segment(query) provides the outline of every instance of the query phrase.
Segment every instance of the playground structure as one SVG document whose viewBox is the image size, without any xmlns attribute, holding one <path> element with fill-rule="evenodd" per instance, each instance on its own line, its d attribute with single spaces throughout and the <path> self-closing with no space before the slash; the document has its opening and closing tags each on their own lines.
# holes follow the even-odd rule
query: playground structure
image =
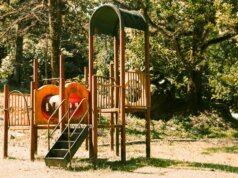
<svg viewBox="0 0 238 178">
<path fill-rule="evenodd" d="M 6 84 L 4 89 L 5 93 L 4 146 L 4 158 L 8 157 L 8 129 L 14 126 L 21 129 L 25 127 L 31 130 L 30 155 L 31 160 L 34 160 L 34 155 L 37 150 L 37 129 L 48 129 L 48 143 L 49 151 L 45 158 L 46 166 L 66 166 L 70 163 L 73 156 L 85 139 L 89 150 L 89 156 L 96 166 L 98 154 L 98 129 L 103 128 L 110 128 L 111 148 L 114 151 L 114 141 L 116 146 L 116 154 L 119 155 L 119 142 L 121 146 L 121 160 L 126 162 L 126 112 L 144 112 L 146 117 L 146 122 L 145 126 L 146 132 L 146 157 L 150 158 L 150 90 L 149 61 L 149 40 L 147 23 L 143 17 L 138 13 L 120 9 L 113 5 L 103 5 L 95 10 L 90 20 L 89 37 L 89 62 L 88 71 L 85 67 L 85 80 L 88 85 L 75 82 L 65 84 L 64 69 L 64 58 L 61 54 L 60 61 L 60 69 L 59 86 L 52 84 L 44 85 L 39 88 L 38 71 L 38 64 L 37 60 L 34 61 L 33 82 L 31 82 L 31 94 L 23 94 L 17 91 L 9 92 L 9 88 Z M 125 71 L 125 27 L 140 30 L 144 32 L 145 56 L 144 64 L 145 66 L 145 71 Z M 110 76 L 98 76 L 94 74 L 94 36 L 98 34 L 102 34 L 114 37 L 114 55 L 113 64 L 110 64 Z M 62 132 L 55 144 L 51 148 L 50 139 L 54 133 L 59 127 Z M 109 124 L 99 124 L 99 118 L 105 113 L 110 113 Z M 119 140 L 120 134 L 122 138 Z"/>
</svg>

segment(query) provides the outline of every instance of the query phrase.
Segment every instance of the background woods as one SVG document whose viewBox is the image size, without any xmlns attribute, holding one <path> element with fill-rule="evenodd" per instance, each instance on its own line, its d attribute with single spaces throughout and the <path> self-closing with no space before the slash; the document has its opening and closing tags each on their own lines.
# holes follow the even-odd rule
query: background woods
<svg viewBox="0 0 238 178">
<path fill-rule="evenodd" d="M 32 75 L 32 60 L 37 57 L 40 62 L 40 78 L 58 77 L 58 57 L 61 52 L 67 55 L 65 67 L 66 78 L 82 79 L 83 67 L 87 65 L 88 55 L 88 33 L 87 33 L 89 18 L 95 7 L 103 3 L 113 3 L 123 8 L 142 12 L 149 24 L 150 38 L 152 93 L 152 104 L 154 108 L 152 116 L 156 118 L 159 114 L 181 110 L 195 113 L 200 110 L 212 106 L 216 103 L 224 104 L 233 110 L 237 110 L 238 99 L 237 80 L 238 54 L 237 44 L 238 22 L 237 14 L 238 4 L 236 0 L 191 0 L 187 1 L 181 0 L 147 0 L 143 1 L 137 0 L 113 0 L 109 1 L 103 0 L 71 0 L 67 1 L 63 0 L 34 0 L 30 1 L 24 0 L 13 0 L 5 1 L 1 0 L 0 5 L 0 75 L 1 81 L 6 80 L 18 86 L 22 85 L 29 86 L 29 79 Z M 141 65 L 142 34 L 133 31 L 126 37 L 130 42 L 130 50 L 126 51 L 128 59 L 134 59 L 126 62 L 127 67 L 135 68 Z M 96 55 L 98 71 L 106 75 L 109 71 L 104 71 L 104 67 L 113 55 L 111 41 L 103 36 L 97 40 L 97 46 L 105 46 L 104 50 L 98 51 Z"/>
</svg>

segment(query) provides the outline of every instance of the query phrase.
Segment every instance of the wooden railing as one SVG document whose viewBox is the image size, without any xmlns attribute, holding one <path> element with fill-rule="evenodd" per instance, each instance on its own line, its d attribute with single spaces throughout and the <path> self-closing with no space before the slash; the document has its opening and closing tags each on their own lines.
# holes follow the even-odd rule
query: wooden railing
<svg viewBox="0 0 238 178">
<path fill-rule="evenodd" d="M 125 73 L 125 97 L 126 95 L 125 101 L 125 105 L 126 107 L 135 108 L 146 107 L 146 99 L 147 101 L 146 94 L 146 79 L 147 75 L 145 73 L 136 71 L 137 72 L 131 72 L 131 71 Z"/>
<path fill-rule="evenodd" d="M 146 80 L 147 76 L 145 73 L 141 72 L 126 72 L 125 77 L 125 107 L 130 108 L 142 108 L 146 107 L 147 98 L 146 97 Z M 116 108 L 116 95 L 115 93 L 116 89 L 119 89 L 119 87 L 115 82 L 114 78 L 108 77 L 96 76 L 97 78 L 97 107 L 100 109 L 105 109 Z M 119 100 L 119 95 L 117 97 Z"/>
<path fill-rule="evenodd" d="M 106 109 L 115 108 L 116 106 L 115 98 L 116 96 L 114 92 L 120 86 L 116 85 L 116 84 L 113 78 L 110 77 L 96 76 L 97 78 L 97 107 L 100 109 Z"/>
<path fill-rule="evenodd" d="M 9 92 L 9 104 L 8 108 L 9 112 L 9 126 L 30 126 L 30 113 L 31 109 L 30 107 L 31 103 L 31 99 L 30 94 L 24 94 L 21 92 L 16 90 Z"/>
</svg>

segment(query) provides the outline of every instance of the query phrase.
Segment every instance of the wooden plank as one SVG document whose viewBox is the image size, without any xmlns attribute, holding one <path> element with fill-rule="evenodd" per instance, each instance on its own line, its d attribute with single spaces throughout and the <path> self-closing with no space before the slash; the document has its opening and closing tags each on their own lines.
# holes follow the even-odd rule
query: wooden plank
<svg viewBox="0 0 238 178">
<path fill-rule="evenodd" d="M 110 108 L 108 109 L 99 109 L 99 112 L 104 113 L 114 113 L 119 112 L 119 108 Z"/>
<path fill-rule="evenodd" d="M 30 126 L 11 126 L 10 129 L 13 130 L 30 130 Z"/>
<path fill-rule="evenodd" d="M 117 128 L 121 129 L 122 125 L 117 125 L 113 124 L 115 125 L 98 125 L 98 128 L 103 128 L 101 129 L 106 128 L 114 128 L 112 129 Z"/>
</svg>

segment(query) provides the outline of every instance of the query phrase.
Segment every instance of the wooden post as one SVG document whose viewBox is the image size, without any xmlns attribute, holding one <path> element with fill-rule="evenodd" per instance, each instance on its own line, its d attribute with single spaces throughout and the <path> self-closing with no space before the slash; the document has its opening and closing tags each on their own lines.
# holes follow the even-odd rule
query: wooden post
<svg viewBox="0 0 238 178">
<path fill-rule="evenodd" d="M 118 59 L 118 43 L 119 45 L 117 37 L 114 37 L 114 77 L 116 85 L 119 86 L 119 77 L 118 66 L 119 68 Z M 120 88 L 116 87 L 115 92 L 115 99 L 114 103 L 116 108 L 120 107 L 119 106 L 119 89 Z M 116 128 L 116 155 L 119 156 L 119 128 Z M 118 124 L 118 114 L 116 111 L 115 116 L 116 124 Z"/>
<path fill-rule="evenodd" d="M 38 68 L 39 64 L 38 66 L 38 60 L 36 59 L 35 58 L 34 62 L 33 66 L 34 64 L 33 69 L 33 75 L 34 87 L 37 88 L 38 88 L 39 79 L 38 78 Z"/>
<path fill-rule="evenodd" d="M 124 162 L 126 161 L 126 140 L 125 123 L 125 34 L 124 29 L 123 27 L 120 31 L 120 105 L 121 103 L 120 110 L 120 116 L 122 125 L 121 132 L 121 161 Z"/>
<path fill-rule="evenodd" d="M 35 132 L 36 132 L 36 129 L 34 121 L 35 121 L 35 113 L 34 106 L 35 102 L 33 101 L 35 101 L 34 92 L 36 88 L 35 88 L 36 83 L 35 82 L 31 82 L 31 111 L 30 128 L 30 134 L 31 132 L 30 137 L 30 160 L 33 161 L 34 161 L 34 155 L 37 147 L 36 143 L 37 145 L 37 140 Z"/>
<path fill-rule="evenodd" d="M 97 158 L 97 150 L 98 152 L 97 143 L 97 119 L 98 115 L 97 106 L 97 77 L 95 76 L 93 76 L 93 80 L 92 93 L 92 112 L 93 116 L 92 123 L 92 129 L 93 145 L 93 165 L 96 166 Z"/>
<path fill-rule="evenodd" d="M 84 78 L 85 84 L 88 84 L 88 67 L 84 67 Z"/>
<path fill-rule="evenodd" d="M 60 56 L 60 86 L 59 90 L 60 100 L 60 104 L 65 98 L 65 85 L 64 70 L 64 56 L 62 53 Z M 66 104 L 65 105 L 65 101 L 60 108 L 59 111 L 59 122 L 60 122 L 63 116 L 64 116 Z M 65 128 L 65 119 L 61 122 L 60 126 L 61 134 Z"/>
<path fill-rule="evenodd" d="M 93 55 L 94 51 L 93 46 L 93 37 L 90 33 L 89 36 L 89 117 L 88 115 L 89 119 L 89 124 L 92 124 L 92 84 L 93 68 Z M 92 130 L 90 127 L 89 136 L 89 158 L 92 158 L 93 156 L 93 147 L 92 134 Z"/>
<path fill-rule="evenodd" d="M 114 86 L 115 84 L 113 78 L 113 64 L 110 64 L 110 81 L 111 85 L 110 90 L 110 94 L 111 98 L 110 99 L 111 103 L 109 104 L 111 104 L 111 108 L 115 107 L 114 106 Z M 110 141 L 111 150 L 114 150 L 114 133 L 115 129 L 112 127 L 110 130 L 110 135 L 111 143 Z M 110 125 L 113 126 L 114 126 L 114 113 L 110 113 Z"/>
<path fill-rule="evenodd" d="M 150 85 L 150 73 L 149 69 L 150 65 L 149 46 L 149 38 L 148 31 L 146 31 L 145 34 L 144 39 L 145 37 L 145 63 L 146 81 L 146 108 L 147 106 L 146 113 L 146 157 L 149 158 L 151 157 L 151 138 L 150 131 L 151 133 L 150 126 L 150 114 L 151 102 Z"/>
<path fill-rule="evenodd" d="M 39 82 L 38 71 L 39 73 L 38 68 L 39 68 L 38 59 L 34 59 L 33 70 L 33 75 L 34 89 L 37 89 L 39 86 Z M 37 153 L 38 139 L 38 131 L 36 126 L 34 124 L 33 128 L 34 127 L 31 134 L 34 134 L 33 138 L 34 144 L 33 142 L 34 149 L 34 153 L 32 154 L 36 154 Z M 34 102 L 33 99 L 32 102 Z M 33 108 L 32 108 L 33 110 L 35 109 Z M 34 103 L 33 106 L 34 108 Z"/>
<path fill-rule="evenodd" d="M 9 121 L 9 88 L 8 84 L 5 84 L 4 87 L 4 133 L 3 140 L 4 138 L 3 143 L 3 157 L 4 159 L 8 157 L 8 129 L 9 123 L 8 125 Z"/>
<path fill-rule="evenodd" d="M 85 85 L 89 84 L 88 83 L 88 67 L 84 67 L 84 77 Z M 85 149 L 88 150 L 89 150 L 88 146 L 89 142 L 89 138 L 87 135 L 85 142 Z M 89 116 L 88 114 L 87 125 L 89 125 L 90 121 L 89 120 Z"/>
</svg>

